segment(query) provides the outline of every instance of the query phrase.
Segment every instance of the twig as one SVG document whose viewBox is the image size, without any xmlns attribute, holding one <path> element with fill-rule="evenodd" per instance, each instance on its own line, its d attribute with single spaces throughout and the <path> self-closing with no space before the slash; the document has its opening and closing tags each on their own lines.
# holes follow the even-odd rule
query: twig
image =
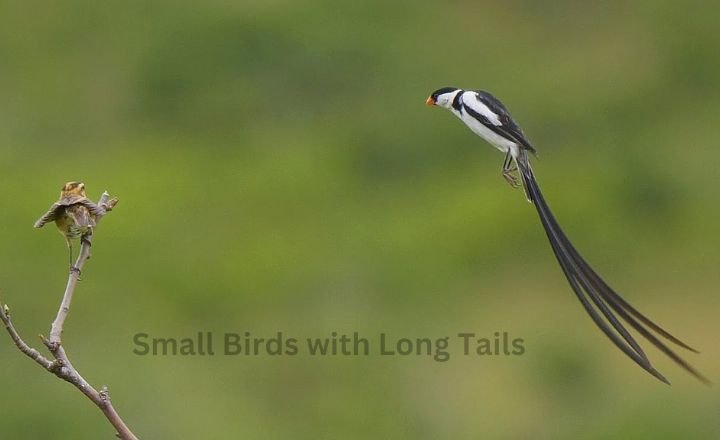
<svg viewBox="0 0 720 440">
<path fill-rule="evenodd" d="M 50 370 L 53 366 L 53 362 L 50 361 L 36 350 L 28 345 L 18 334 L 11 321 L 9 307 L 3 304 L 0 308 L 0 319 L 4 324 L 7 331 L 15 344 L 19 350 L 35 361 L 45 369 Z"/>
<path fill-rule="evenodd" d="M 136 436 L 128 428 L 112 405 L 107 387 L 103 386 L 100 391 L 91 386 L 79 373 L 73 366 L 66 353 L 60 339 L 65 321 L 69 312 L 74 291 L 80 272 L 86 260 L 89 259 L 92 235 L 81 241 L 81 250 L 75 265 L 77 269 L 71 271 L 57 316 L 52 324 L 49 338 L 40 337 L 44 344 L 53 356 L 53 360 L 48 359 L 35 349 L 29 346 L 21 337 L 12 323 L 9 307 L 5 305 L 0 306 L 0 319 L 4 324 L 8 333 L 18 349 L 45 369 L 60 378 L 72 384 L 98 406 L 108 420 L 117 431 L 117 437 L 124 440 L 137 440 Z M 108 193 L 104 191 L 98 203 L 100 210 L 96 215 L 95 220 L 96 224 L 107 212 L 111 211 L 117 202 L 115 198 L 111 199 Z"/>
</svg>

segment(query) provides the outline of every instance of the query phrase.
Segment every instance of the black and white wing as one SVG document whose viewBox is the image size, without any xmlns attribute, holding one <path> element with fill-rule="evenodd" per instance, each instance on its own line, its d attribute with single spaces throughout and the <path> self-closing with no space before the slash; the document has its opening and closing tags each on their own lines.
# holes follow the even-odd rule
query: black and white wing
<svg viewBox="0 0 720 440">
<path fill-rule="evenodd" d="M 537 153 L 535 149 L 525 136 L 524 132 L 514 120 L 505 106 L 499 100 L 489 93 L 485 91 L 469 91 L 463 94 L 463 107 L 468 113 L 496 134 L 512 141 L 533 153 Z"/>
</svg>

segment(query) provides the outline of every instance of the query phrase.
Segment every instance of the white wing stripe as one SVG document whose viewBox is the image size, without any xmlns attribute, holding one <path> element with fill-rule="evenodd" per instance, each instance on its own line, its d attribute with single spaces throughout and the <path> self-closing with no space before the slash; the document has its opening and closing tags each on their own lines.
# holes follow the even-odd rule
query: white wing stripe
<svg viewBox="0 0 720 440">
<path fill-rule="evenodd" d="M 498 115 L 492 111 L 480 100 L 476 92 L 465 92 L 462 97 L 464 105 L 465 105 L 486 118 L 489 122 L 496 126 L 502 125 Z"/>
</svg>

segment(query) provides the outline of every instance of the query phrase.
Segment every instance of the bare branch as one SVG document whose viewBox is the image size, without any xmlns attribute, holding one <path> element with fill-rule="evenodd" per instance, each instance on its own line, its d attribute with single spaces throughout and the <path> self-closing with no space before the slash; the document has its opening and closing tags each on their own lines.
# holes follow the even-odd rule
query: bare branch
<svg viewBox="0 0 720 440">
<path fill-rule="evenodd" d="M 41 354 L 35 349 L 29 346 L 20 336 L 14 327 L 11 320 L 9 307 L 4 303 L 0 308 L 0 319 L 4 323 L 5 327 L 11 338 L 19 350 L 35 361 L 47 370 L 51 369 L 53 362 L 49 360 Z"/>
<path fill-rule="evenodd" d="M 136 436 L 128 428 L 112 405 L 107 387 L 103 386 L 99 391 L 90 385 L 73 366 L 62 345 L 61 339 L 64 323 L 69 313 L 73 295 L 81 270 L 86 260 L 90 258 L 90 253 L 92 234 L 81 240 L 81 251 L 75 264 L 76 270 L 71 270 L 61 304 L 56 317 L 52 325 L 49 339 L 41 337 L 44 344 L 53 356 L 54 360 L 50 360 L 28 345 L 20 336 L 12 322 L 8 305 L 0 305 L 0 318 L 11 338 L 20 351 L 50 372 L 73 385 L 98 406 L 108 420 L 117 431 L 117 436 L 124 440 L 137 440 Z M 99 209 L 95 214 L 95 225 L 108 212 L 112 210 L 118 201 L 115 197 L 111 199 L 108 193 L 104 191 L 97 205 Z"/>
</svg>

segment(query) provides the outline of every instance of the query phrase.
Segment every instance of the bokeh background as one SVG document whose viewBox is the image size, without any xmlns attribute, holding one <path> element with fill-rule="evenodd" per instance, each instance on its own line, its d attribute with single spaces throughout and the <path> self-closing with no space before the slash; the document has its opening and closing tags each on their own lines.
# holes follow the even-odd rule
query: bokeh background
<svg viewBox="0 0 720 440">
<path fill-rule="evenodd" d="M 648 354 L 674 386 L 661 385 L 620 353 L 590 322 L 558 269 L 532 207 L 500 177 L 501 156 L 444 111 L 423 106 L 427 94 L 446 84 L 489 90 L 505 102 L 540 152 L 534 166 L 548 201 L 578 248 L 634 305 L 704 353 L 686 357 L 711 379 L 720 380 L 718 202 L 720 86 L 720 5 L 704 2 L 437 2 L 145 1 L 103 2 L 76 0 L 58 3 L 4 2 L 0 19 L 0 174 L 2 181 L 0 292 L 23 336 L 35 346 L 55 315 L 67 274 L 66 247 L 54 228 L 31 228 L 67 180 L 83 180 L 95 200 L 104 188 L 120 198 L 120 205 L 100 226 L 63 335 L 67 350 L 81 372 L 96 386 L 109 385 L 115 405 L 138 436 L 145 439 L 470 439 L 720 438 L 718 389 L 704 387 L 651 347 Z M 279 331 L 300 338 L 358 331 L 374 341 L 382 331 L 393 337 L 454 337 L 449 362 L 437 362 L 425 356 L 387 357 L 235 356 L 134 356 L 132 336 L 141 331 L 156 337 L 193 337 L 198 331 L 245 332 L 267 338 Z M 2 438 L 112 438 L 112 431 L 97 409 L 74 389 L 30 363 L 4 335 L 0 340 Z M 488 337 L 499 331 L 524 340 L 523 356 L 463 356 L 454 336 L 461 331 Z"/>
</svg>

